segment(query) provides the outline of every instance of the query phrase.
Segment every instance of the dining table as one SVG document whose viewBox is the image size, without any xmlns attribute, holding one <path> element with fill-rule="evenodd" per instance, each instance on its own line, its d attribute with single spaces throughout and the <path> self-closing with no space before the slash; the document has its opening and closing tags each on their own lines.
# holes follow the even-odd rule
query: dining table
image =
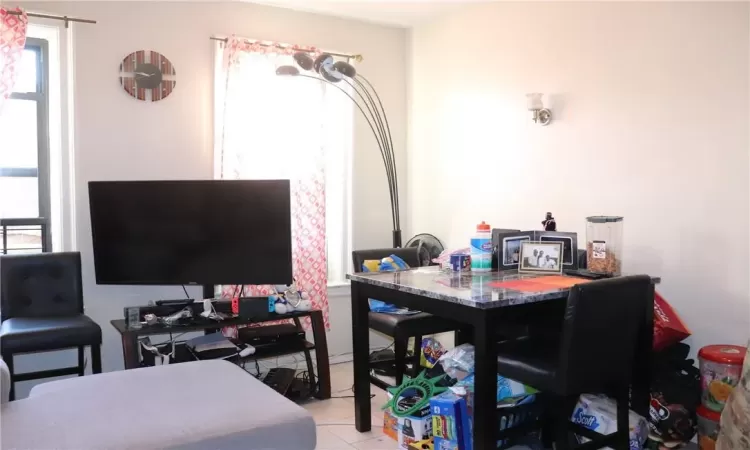
<svg viewBox="0 0 750 450">
<path fill-rule="evenodd" d="M 369 353 L 370 349 L 368 319 L 369 299 L 375 299 L 401 307 L 431 314 L 456 321 L 456 344 L 471 341 L 475 347 L 473 441 L 475 450 L 496 449 L 498 431 L 496 401 L 497 379 L 497 337 L 505 325 L 523 325 L 524 318 L 554 310 L 559 312 L 561 321 L 570 288 L 576 284 L 590 280 L 564 274 L 531 274 L 514 271 L 457 272 L 430 266 L 391 272 L 372 272 L 354 273 L 347 276 L 351 284 L 355 427 L 360 432 L 370 431 L 372 423 Z M 651 356 L 653 341 L 653 297 L 645 307 L 638 329 L 637 348 L 633 368 L 631 392 L 631 409 L 647 418 L 650 395 Z M 652 277 L 653 282 L 658 283 L 660 279 Z"/>
</svg>

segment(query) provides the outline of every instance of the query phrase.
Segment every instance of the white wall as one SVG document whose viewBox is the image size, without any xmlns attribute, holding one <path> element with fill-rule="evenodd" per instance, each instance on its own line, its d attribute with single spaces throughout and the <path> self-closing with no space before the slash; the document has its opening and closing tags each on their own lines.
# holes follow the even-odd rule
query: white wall
<svg viewBox="0 0 750 450">
<path fill-rule="evenodd" d="M 482 220 L 502 228 L 538 229 L 546 211 L 553 211 L 560 231 L 575 231 L 585 240 L 585 216 L 602 214 L 625 216 L 624 269 L 628 272 L 643 272 L 664 277 L 658 289 L 678 310 L 693 332 L 692 349 L 710 343 L 746 343 L 750 333 L 748 184 L 750 7 L 747 3 L 604 3 L 494 3 L 473 6 L 412 31 L 409 121 L 408 204 L 410 231 L 429 231 L 444 239 L 450 247 L 466 246 L 475 224 Z M 544 92 L 554 118 L 548 128 L 535 125 L 526 109 L 525 93 Z"/>
<path fill-rule="evenodd" d="M 405 128 L 406 106 L 405 84 L 406 36 L 405 30 L 245 3 L 111 2 L 22 2 L 21 6 L 32 12 L 45 12 L 97 20 L 97 25 L 76 25 L 74 32 L 75 73 L 74 84 L 77 247 L 83 256 L 86 312 L 99 323 L 104 331 L 103 370 L 114 370 L 122 367 L 121 344 L 108 320 L 122 317 L 124 306 L 145 304 L 149 299 L 176 298 L 182 295 L 179 287 L 126 287 L 96 286 L 94 278 L 87 191 L 87 182 L 92 180 L 141 179 L 210 179 L 213 175 L 213 43 L 209 36 L 236 34 L 243 37 L 314 46 L 327 50 L 363 54 L 365 59 L 357 67 L 376 87 L 388 109 L 399 165 L 405 167 Z M 384 188 L 385 174 L 375 141 L 367 125 L 358 116 L 355 128 L 353 167 L 353 248 L 388 246 L 391 238 L 388 196 Z M 129 53 L 141 49 L 159 51 L 171 60 L 177 70 L 177 88 L 167 99 L 154 103 L 139 102 L 128 96 L 119 85 L 118 71 L 121 60 Z M 331 355 L 351 350 L 349 315 L 340 313 L 349 309 L 348 295 L 334 295 L 331 305 L 338 323 L 333 323 L 328 339 Z M 47 367 L 58 361 L 54 358 L 30 357 L 18 365 L 20 369 Z M 31 383 L 21 383 L 18 394 L 23 395 Z M 196 289 L 190 293 L 197 297 L 201 293 Z"/>
</svg>

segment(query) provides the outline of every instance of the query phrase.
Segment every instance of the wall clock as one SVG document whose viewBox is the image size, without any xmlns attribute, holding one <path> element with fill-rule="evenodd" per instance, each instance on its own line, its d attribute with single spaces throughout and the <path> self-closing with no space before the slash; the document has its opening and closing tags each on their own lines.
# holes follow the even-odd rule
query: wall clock
<svg viewBox="0 0 750 450">
<path fill-rule="evenodd" d="M 155 51 L 140 50 L 132 53 L 125 57 L 120 65 L 120 82 L 126 92 L 136 99 L 144 101 L 157 101 L 162 100 L 171 94 L 176 84 L 176 73 L 173 65 L 167 58 Z"/>
</svg>

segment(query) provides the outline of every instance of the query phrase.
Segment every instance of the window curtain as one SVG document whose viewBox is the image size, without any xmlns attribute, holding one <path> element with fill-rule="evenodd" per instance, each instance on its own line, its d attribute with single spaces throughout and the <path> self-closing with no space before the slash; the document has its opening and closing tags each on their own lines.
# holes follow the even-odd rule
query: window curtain
<svg viewBox="0 0 750 450">
<path fill-rule="evenodd" d="M 17 74 L 20 69 L 20 61 L 25 44 L 28 18 L 25 12 L 19 8 L 13 10 L 21 13 L 21 15 L 10 14 L 10 10 L 0 6 L 0 114 L 6 99 L 11 95 Z"/>
<path fill-rule="evenodd" d="M 300 47 L 280 48 L 253 43 L 231 37 L 219 53 L 216 84 L 215 177 L 222 179 L 289 179 L 291 187 L 293 273 L 297 286 L 309 295 L 314 309 L 322 310 L 326 328 L 330 329 L 327 293 L 325 175 L 326 125 L 327 91 L 324 83 L 308 79 L 278 76 L 274 73 L 279 66 L 294 64 L 292 56 Z M 250 285 L 242 287 L 245 296 L 264 296 L 274 292 L 271 286 Z M 222 297 L 234 297 L 238 291 L 238 286 L 222 286 Z M 231 211 L 221 211 L 220 214 L 231 214 Z M 309 319 L 304 324 L 309 327 Z"/>
</svg>

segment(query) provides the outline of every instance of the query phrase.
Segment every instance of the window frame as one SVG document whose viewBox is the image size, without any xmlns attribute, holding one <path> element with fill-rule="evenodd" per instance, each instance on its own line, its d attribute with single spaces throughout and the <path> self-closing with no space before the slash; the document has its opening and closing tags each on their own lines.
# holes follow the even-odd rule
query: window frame
<svg viewBox="0 0 750 450">
<path fill-rule="evenodd" d="M 50 140 L 49 117 L 49 85 L 50 81 L 49 66 L 49 44 L 47 40 L 38 38 L 27 37 L 24 50 L 30 50 L 36 52 L 36 61 L 37 75 L 35 92 L 14 92 L 10 94 L 9 100 L 23 100 L 36 102 L 37 108 L 37 166 L 36 173 L 32 173 L 36 169 L 0 167 L 0 176 L 7 177 L 36 177 L 38 181 L 38 218 L 43 218 L 47 223 L 45 237 L 47 242 L 51 242 L 51 195 L 50 172 Z"/>
</svg>

